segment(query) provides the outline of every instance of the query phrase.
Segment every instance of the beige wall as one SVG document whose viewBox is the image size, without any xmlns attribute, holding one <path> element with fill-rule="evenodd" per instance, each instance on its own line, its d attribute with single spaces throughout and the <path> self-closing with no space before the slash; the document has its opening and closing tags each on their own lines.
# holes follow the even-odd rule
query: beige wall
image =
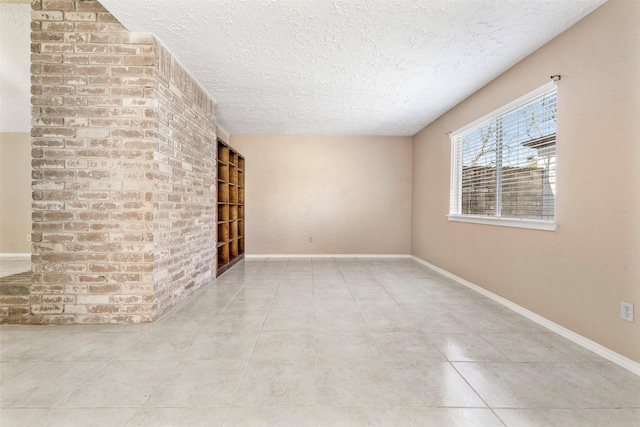
<svg viewBox="0 0 640 427">
<path fill-rule="evenodd" d="M 640 3 L 612 1 L 606 4 L 417 134 L 414 138 L 413 165 L 413 254 L 493 292 L 636 361 L 640 361 L 640 318 L 631 324 L 620 319 L 620 300 L 636 303 L 636 318 L 640 312 L 640 139 Z M 549 232 L 450 222 L 446 219 L 449 203 L 450 143 L 446 134 L 545 83 L 553 73 L 563 75 L 558 89 L 557 232 Z"/>
<path fill-rule="evenodd" d="M 26 239 L 31 232 L 31 145 L 29 133 L 0 133 L 0 253 L 31 253 L 30 243 Z"/>
<path fill-rule="evenodd" d="M 246 254 L 410 254 L 411 234 L 410 226 L 411 204 L 411 137 L 252 135 L 231 135 L 231 143 L 246 159 Z M 308 242 L 311 235 L 314 242 Z"/>
</svg>

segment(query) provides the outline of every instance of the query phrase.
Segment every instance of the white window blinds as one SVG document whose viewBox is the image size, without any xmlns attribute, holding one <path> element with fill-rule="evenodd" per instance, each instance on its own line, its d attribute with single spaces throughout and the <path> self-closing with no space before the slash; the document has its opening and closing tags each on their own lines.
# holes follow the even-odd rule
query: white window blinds
<svg viewBox="0 0 640 427">
<path fill-rule="evenodd" d="M 452 169 L 450 214 L 488 217 L 532 219 L 553 221 L 555 208 L 556 144 L 556 88 L 551 83 L 452 134 Z"/>
</svg>

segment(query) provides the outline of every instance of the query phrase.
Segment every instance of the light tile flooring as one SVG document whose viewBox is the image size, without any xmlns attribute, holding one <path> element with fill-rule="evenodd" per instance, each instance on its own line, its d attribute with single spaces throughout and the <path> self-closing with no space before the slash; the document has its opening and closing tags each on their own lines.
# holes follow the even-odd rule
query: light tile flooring
<svg viewBox="0 0 640 427">
<path fill-rule="evenodd" d="M 0 277 L 3 277 L 31 270 L 31 264 L 30 255 L 14 255 L 0 254 Z"/>
<path fill-rule="evenodd" d="M 487 299 L 408 259 L 358 259 L 256 260 L 245 260 L 155 324 L 120 326 L 28 326 L 6 325 L 0 327 L 0 426 L 439 426 L 640 426 L 640 378 Z"/>
</svg>

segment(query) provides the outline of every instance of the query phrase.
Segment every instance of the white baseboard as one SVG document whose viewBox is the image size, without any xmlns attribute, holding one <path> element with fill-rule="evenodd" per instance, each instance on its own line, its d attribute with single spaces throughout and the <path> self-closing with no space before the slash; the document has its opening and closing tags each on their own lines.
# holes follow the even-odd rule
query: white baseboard
<svg viewBox="0 0 640 427">
<path fill-rule="evenodd" d="M 396 254 L 245 254 L 245 258 L 253 259 L 268 258 L 354 258 L 365 259 L 378 258 L 401 259 L 401 258 L 408 259 L 412 259 L 412 255 Z"/>
<path fill-rule="evenodd" d="M 451 279 L 468 288 L 477 292 L 531 320 L 544 327 L 620 366 L 640 376 L 640 363 L 634 361 L 607 348 L 591 340 L 551 321 L 527 309 L 512 302 L 477 285 L 417 257 L 413 256 L 411 258 L 417 262 Z"/>
<path fill-rule="evenodd" d="M 0 253 L 0 258 L 12 257 L 13 258 L 29 258 L 31 257 L 31 253 Z"/>
</svg>

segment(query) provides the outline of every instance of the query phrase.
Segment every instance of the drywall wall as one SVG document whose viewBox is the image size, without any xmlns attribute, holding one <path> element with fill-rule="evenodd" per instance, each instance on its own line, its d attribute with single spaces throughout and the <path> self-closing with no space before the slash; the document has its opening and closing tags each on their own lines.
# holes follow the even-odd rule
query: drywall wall
<svg viewBox="0 0 640 427">
<path fill-rule="evenodd" d="M 31 253 L 31 245 L 27 238 L 31 231 L 31 145 L 29 133 L 12 133 L 0 132 L 0 253 Z"/>
<path fill-rule="evenodd" d="M 259 135 L 231 135 L 230 143 L 246 158 L 246 254 L 408 254 L 410 250 L 411 178 L 411 137 Z"/>
<path fill-rule="evenodd" d="M 19 2 L 0 2 L 0 59 L 0 109 L 0 132 L 29 132 L 30 128 L 30 22 L 31 9 L 29 4 L 16 4 Z"/>
<path fill-rule="evenodd" d="M 413 187 L 412 254 L 481 286 L 633 360 L 640 361 L 640 321 L 629 323 L 620 319 L 620 300 L 630 301 L 640 308 L 640 148 L 640 48 L 640 2 L 610 1 L 414 136 L 413 155 Z M 447 222 L 449 200 L 450 145 L 446 132 L 455 130 L 547 82 L 551 74 L 562 74 L 558 92 L 557 172 L 557 232 L 550 232 L 451 222 Z"/>
<path fill-rule="evenodd" d="M 29 132 L 31 127 L 30 94 L 30 34 L 31 10 L 29 1 L 10 1 L 2 0 L 0 4 L 0 187 L 0 253 L 30 253 L 31 249 L 26 237 L 31 231 L 31 149 Z"/>
</svg>

